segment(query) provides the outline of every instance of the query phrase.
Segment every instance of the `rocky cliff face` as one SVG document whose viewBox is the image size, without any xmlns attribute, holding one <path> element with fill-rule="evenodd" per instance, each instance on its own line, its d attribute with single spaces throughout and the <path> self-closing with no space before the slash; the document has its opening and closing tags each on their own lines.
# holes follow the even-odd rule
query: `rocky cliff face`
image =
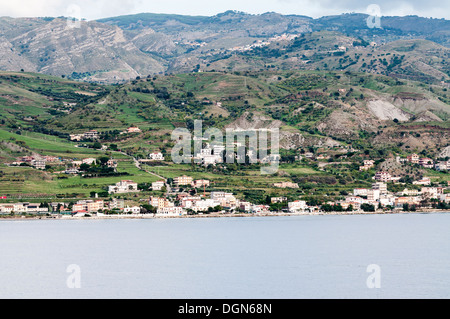
<svg viewBox="0 0 450 319">
<path fill-rule="evenodd" d="M 157 73 L 164 70 L 163 65 L 150 56 L 142 52 L 130 41 L 126 38 L 123 31 L 119 27 L 107 25 L 95 22 L 81 22 L 77 25 L 69 23 L 64 19 L 55 19 L 47 23 L 38 24 L 34 29 L 26 30 L 19 35 L 10 33 L 4 35 L 0 50 L 5 53 L 0 60 L 0 67 L 9 70 L 21 70 L 37 72 L 55 75 L 70 75 L 74 72 L 81 74 L 80 79 L 104 81 L 119 81 L 131 79 L 143 74 Z"/>
</svg>

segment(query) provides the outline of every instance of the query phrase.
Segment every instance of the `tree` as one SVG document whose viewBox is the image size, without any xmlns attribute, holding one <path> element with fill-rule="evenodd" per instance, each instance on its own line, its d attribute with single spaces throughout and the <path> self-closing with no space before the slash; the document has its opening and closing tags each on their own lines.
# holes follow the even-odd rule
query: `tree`
<svg viewBox="0 0 450 319">
<path fill-rule="evenodd" d="M 101 149 L 102 147 L 101 143 L 99 142 L 95 142 L 92 147 L 95 149 Z"/>
<path fill-rule="evenodd" d="M 102 166 L 106 165 L 109 160 L 109 158 L 107 157 L 100 157 L 99 160 L 101 165 L 104 165 Z"/>
<path fill-rule="evenodd" d="M 109 149 L 113 151 L 117 151 L 118 149 L 116 144 L 110 144 L 109 147 Z"/>
<path fill-rule="evenodd" d="M 145 204 L 141 206 L 141 210 L 143 214 L 156 214 L 157 212 L 157 208 L 152 206 L 153 205 Z"/>
<path fill-rule="evenodd" d="M 361 209 L 366 212 L 375 212 L 375 206 L 370 204 L 365 203 L 361 205 Z"/>
<path fill-rule="evenodd" d="M 83 171 L 88 171 L 90 169 L 90 165 L 85 163 L 84 163 L 80 165 L 80 170 Z"/>
</svg>

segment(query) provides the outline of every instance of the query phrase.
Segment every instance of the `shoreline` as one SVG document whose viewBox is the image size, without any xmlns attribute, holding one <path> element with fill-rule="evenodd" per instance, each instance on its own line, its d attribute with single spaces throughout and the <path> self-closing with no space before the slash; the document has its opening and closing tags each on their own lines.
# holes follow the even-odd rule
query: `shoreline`
<svg viewBox="0 0 450 319">
<path fill-rule="evenodd" d="M 143 219 L 185 219 L 208 218 L 242 218 L 265 217 L 282 217 L 305 216 L 336 216 L 343 215 L 341 216 L 360 215 L 383 215 L 404 214 L 402 215 L 411 214 L 441 214 L 450 213 L 450 211 L 446 210 L 439 211 L 431 209 L 426 210 L 408 211 L 386 211 L 366 212 L 362 211 L 348 212 L 328 212 L 312 213 L 308 212 L 304 213 L 274 213 L 252 214 L 247 214 L 243 213 L 239 214 L 224 214 L 216 213 L 200 215 L 189 215 L 173 216 L 155 215 L 151 214 L 147 215 L 104 215 L 100 216 L 92 215 L 89 217 L 79 217 L 64 215 L 38 216 L 12 216 L 14 217 L 4 216 L 0 217 L 0 221 L 13 221 L 36 220 L 115 220 L 132 219 L 136 220 Z"/>
</svg>

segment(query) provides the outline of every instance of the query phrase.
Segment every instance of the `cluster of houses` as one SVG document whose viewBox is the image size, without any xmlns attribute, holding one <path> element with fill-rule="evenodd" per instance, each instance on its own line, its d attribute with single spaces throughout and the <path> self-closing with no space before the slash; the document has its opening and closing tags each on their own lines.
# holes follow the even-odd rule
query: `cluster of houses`
<svg viewBox="0 0 450 319">
<path fill-rule="evenodd" d="M 136 133 L 140 133 L 143 131 L 138 127 L 130 127 L 128 128 L 124 131 L 119 134 L 127 134 Z"/>
<path fill-rule="evenodd" d="M 78 174 L 82 171 L 79 170 L 82 164 L 86 164 L 91 165 L 96 163 L 98 159 L 92 158 L 87 158 L 79 160 L 64 159 L 52 156 L 34 155 L 32 156 L 25 156 L 16 158 L 16 161 L 6 164 L 9 166 L 20 166 L 24 164 L 35 168 L 40 170 L 44 170 L 48 164 L 66 165 L 66 169 L 61 173 L 70 174 Z M 106 164 L 108 167 L 116 169 L 118 165 L 117 160 L 110 159 Z"/>
<path fill-rule="evenodd" d="M 403 191 L 396 193 L 389 192 L 387 189 L 387 184 L 383 182 L 374 182 L 371 189 L 362 188 L 354 189 L 353 194 L 345 197 L 345 200 L 335 204 L 340 204 L 345 210 L 350 204 L 355 210 L 359 210 L 362 204 L 369 204 L 377 207 L 381 206 L 384 207 L 388 206 L 400 208 L 405 204 L 412 205 L 418 205 L 423 201 L 432 199 L 448 203 L 450 202 L 450 194 L 445 194 L 444 192 L 445 188 L 441 187 L 428 187 L 430 186 L 423 187 L 419 190 L 415 189 L 410 189 L 405 188 Z"/>
<path fill-rule="evenodd" d="M 95 130 L 90 130 L 90 131 L 80 134 L 70 134 L 70 140 L 72 141 L 93 140 L 98 140 L 100 136 L 99 132 Z M 119 134 L 123 134 L 136 133 L 140 133 L 143 131 L 138 127 L 129 127 L 124 131 Z"/>
<path fill-rule="evenodd" d="M 264 205 L 254 204 L 250 202 L 237 199 L 233 194 L 221 191 L 210 192 L 209 197 L 205 195 L 192 196 L 186 193 L 177 194 L 175 202 L 163 197 L 150 197 L 149 204 L 156 208 L 158 215 L 175 216 L 191 213 L 203 214 L 202 213 L 221 210 L 234 211 L 257 214 L 263 214 L 270 213 L 270 205 Z M 285 212 L 293 213 L 312 212 L 318 210 L 318 207 L 311 207 L 307 206 L 306 201 L 297 200 L 289 203 L 285 197 L 272 197 L 270 202 L 277 203 L 286 202 L 288 207 Z"/>
<path fill-rule="evenodd" d="M 224 162 L 224 155 L 226 148 L 226 146 L 222 144 L 218 145 L 211 145 L 208 143 L 206 143 L 206 147 L 201 149 L 199 154 L 198 152 L 195 156 L 191 158 L 201 165 L 206 166 L 219 164 Z M 229 159 L 233 162 L 244 163 L 247 156 L 251 163 L 255 163 L 268 164 L 280 160 L 281 156 L 278 154 L 273 154 L 267 155 L 262 158 L 258 158 L 258 150 L 249 149 L 241 153 L 238 149 L 244 146 L 239 142 L 233 142 L 232 145 L 233 149 L 237 148 L 238 151 L 234 154 L 231 155 L 234 157 L 227 158 L 227 162 Z"/>
<path fill-rule="evenodd" d="M 270 213 L 270 205 L 259 205 L 240 200 L 231 193 L 220 191 L 213 191 L 208 195 L 194 195 L 184 192 L 178 193 L 174 199 L 155 196 L 150 197 L 148 204 L 154 207 L 158 216 L 179 216 L 194 213 L 198 214 L 222 211 L 237 211 L 256 214 Z M 373 205 L 375 209 L 380 207 L 401 208 L 406 204 L 413 206 L 422 205 L 424 201 L 435 200 L 450 204 L 450 194 L 446 194 L 444 187 L 423 186 L 420 190 L 416 189 L 405 189 L 397 193 L 389 192 L 385 182 L 374 182 L 371 188 L 355 188 L 352 194 L 348 195 L 342 200 L 334 202 L 327 202 L 328 205 L 339 205 L 345 210 L 361 211 L 363 204 Z M 24 203 L 0 204 L 0 213 L 4 214 L 13 213 L 46 213 L 50 212 L 69 213 L 76 216 L 84 216 L 88 214 L 94 214 L 101 215 L 103 210 L 116 210 L 123 214 L 141 214 L 140 206 L 126 207 L 124 199 L 113 199 L 108 202 L 97 199 L 91 200 L 80 200 L 69 209 L 68 203 L 51 203 L 47 206 L 38 204 Z M 310 213 L 322 211 L 320 206 L 309 206 L 305 200 L 288 201 L 287 197 L 271 197 L 271 204 L 285 203 L 283 211 L 290 213 Z M 109 188 L 110 194 L 139 192 L 137 185 L 134 181 L 123 180 Z M 210 180 L 194 180 L 188 176 L 181 176 L 174 179 L 174 183 L 178 186 L 189 185 L 193 187 L 205 187 L 210 185 Z M 166 185 L 166 181 L 159 181 L 152 184 L 153 189 L 161 189 Z M 430 185 L 428 180 L 422 185 Z"/>
<path fill-rule="evenodd" d="M 54 202 L 44 205 L 26 202 L 22 203 L 0 204 L 0 214 L 9 214 L 13 213 L 20 214 L 40 214 L 53 213 L 68 214 L 78 216 L 84 216 L 88 214 L 97 214 L 104 210 L 116 210 L 124 214 L 138 214 L 142 211 L 140 207 L 133 207 L 125 206 L 125 201 L 122 199 L 115 199 L 115 198 L 110 201 L 106 202 L 102 200 L 80 200 L 78 201 L 70 207 L 69 203 L 63 202 Z"/>
<path fill-rule="evenodd" d="M 40 204 L 24 202 L 22 203 L 0 204 L 0 214 L 20 213 L 33 214 L 44 213 L 48 213 L 49 211 L 49 207 L 42 207 Z"/>
<path fill-rule="evenodd" d="M 185 186 L 190 186 L 193 188 L 205 188 L 210 186 L 211 182 L 208 180 L 203 179 L 197 180 L 195 180 L 191 177 L 184 175 L 185 176 L 175 177 L 173 181 L 176 187 Z M 152 183 L 152 190 L 155 191 L 160 191 L 165 187 L 167 186 L 165 180 L 161 180 Z"/>
<path fill-rule="evenodd" d="M 82 134 L 70 134 L 70 140 L 74 141 L 89 140 L 98 140 L 99 138 L 99 132 L 95 130 L 91 130 Z"/>
<path fill-rule="evenodd" d="M 102 215 L 101 211 L 106 210 L 115 210 L 123 214 L 140 214 L 142 209 L 138 206 L 125 206 L 125 201 L 122 199 L 117 199 L 115 198 L 110 201 L 106 202 L 102 200 L 81 200 L 74 204 L 72 208 L 72 214 L 75 214 L 75 216 L 82 216 L 88 214 L 93 214 Z"/>
<path fill-rule="evenodd" d="M 63 172 L 66 174 L 77 174 L 81 173 L 80 168 L 82 164 L 92 165 L 97 163 L 97 160 L 94 158 L 85 158 L 87 159 L 77 160 L 67 161 L 67 164 L 71 167 L 65 168 L 67 169 Z M 112 168 L 116 170 L 118 163 L 117 161 L 113 159 L 109 159 L 106 164 L 107 167 Z"/>
<path fill-rule="evenodd" d="M 396 161 L 402 164 L 408 163 L 421 166 L 424 168 L 434 169 L 440 171 L 450 171 L 450 160 L 434 162 L 431 158 L 422 158 L 416 154 L 412 154 L 404 158 L 397 156 Z M 381 182 L 396 182 L 400 180 L 402 176 L 392 176 L 389 172 L 385 171 L 378 171 L 375 175 L 374 180 Z M 367 170 L 374 167 L 374 161 L 368 160 L 364 161 L 364 165 L 360 167 L 360 171 Z M 423 180 L 413 182 L 413 184 L 418 185 L 428 185 L 432 182 L 427 178 L 421 179 Z"/>
<path fill-rule="evenodd" d="M 223 163 L 223 153 L 225 150 L 225 146 L 223 145 L 216 145 L 212 146 L 208 143 L 207 142 L 206 148 L 202 148 L 200 152 L 200 153 L 195 154 L 197 155 L 192 159 L 199 161 L 197 162 L 205 166 L 212 165 L 214 166 L 219 163 Z"/>
<path fill-rule="evenodd" d="M 113 185 L 108 186 L 108 194 L 116 194 L 135 193 L 140 192 L 139 188 L 137 183 L 131 180 L 122 180 L 117 183 Z M 176 187 L 185 186 L 190 186 L 194 188 L 209 187 L 210 185 L 210 181 L 201 179 L 202 180 L 195 180 L 189 176 L 184 175 L 182 176 L 176 177 L 172 180 Z M 161 191 L 167 185 L 165 180 L 161 180 L 152 183 L 152 191 Z"/>
<path fill-rule="evenodd" d="M 423 158 L 421 157 L 417 154 L 412 154 L 410 155 L 409 155 L 405 158 L 397 157 L 396 160 L 399 163 L 410 163 L 412 164 L 419 165 L 425 168 L 433 169 L 440 171 L 449 171 L 450 169 L 450 160 L 444 161 L 436 161 L 436 163 L 433 159 L 429 158 Z"/>
<path fill-rule="evenodd" d="M 257 40 L 255 43 L 242 46 L 240 46 L 234 47 L 228 50 L 233 51 L 243 52 L 251 50 L 255 48 L 267 46 L 271 44 L 273 42 L 286 41 L 290 41 L 298 37 L 298 35 L 296 34 L 283 34 L 268 39 L 267 41 L 263 40 Z"/>
<path fill-rule="evenodd" d="M 6 165 L 15 166 L 20 166 L 24 164 L 33 167 L 37 169 L 44 170 L 46 167 L 47 163 L 54 163 L 59 162 L 62 160 L 60 158 L 49 156 L 34 155 L 32 156 L 25 156 L 16 158 L 16 161 L 13 162 Z"/>
<path fill-rule="evenodd" d="M 175 202 L 163 197 L 150 197 L 149 204 L 157 209 L 157 214 L 173 216 L 178 215 L 184 215 L 188 214 L 188 211 L 192 211 L 196 213 L 201 213 L 210 211 L 213 209 L 236 209 L 239 202 L 235 196 L 231 193 L 221 192 L 211 192 L 210 197 L 208 198 L 204 196 L 190 196 L 189 194 L 185 193 L 178 194 Z"/>
</svg>

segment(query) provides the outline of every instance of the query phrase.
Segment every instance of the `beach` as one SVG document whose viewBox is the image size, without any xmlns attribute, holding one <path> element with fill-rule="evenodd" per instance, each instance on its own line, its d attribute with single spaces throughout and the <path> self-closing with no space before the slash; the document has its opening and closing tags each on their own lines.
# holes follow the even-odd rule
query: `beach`
<svg viewBox="0 0 450 319">
<path fill-rule="evenodd" d="M 198 214 L 194 215 L 184 215 L 138 214 L 107 215 L 103 214 L 99 215 L 93 214 L 86 216 L 77 216 L 53 214 L 48 216 L 0 216 L 0 221 L 5 220 L 88 220 L 98 220 L 129 219 L 176 219 L 180 218 L 184 219 L 207 218 L 241 218 L 264 217 L 278 217 L 301 216 L 321 216 L 344 215 L 386 215 L 397 214 L 401 215 L 414 214 L 443 214 L 450 213 L 448 210 L 422 209 L 423 210 L 409 211 L 396 210 L 392 211 L 384 211 L 366 212 L 362 211 L 342 212 L 311 212 L 289 213 L 234 213 L 230 214 L 222 213 Z"/>
</svg>

